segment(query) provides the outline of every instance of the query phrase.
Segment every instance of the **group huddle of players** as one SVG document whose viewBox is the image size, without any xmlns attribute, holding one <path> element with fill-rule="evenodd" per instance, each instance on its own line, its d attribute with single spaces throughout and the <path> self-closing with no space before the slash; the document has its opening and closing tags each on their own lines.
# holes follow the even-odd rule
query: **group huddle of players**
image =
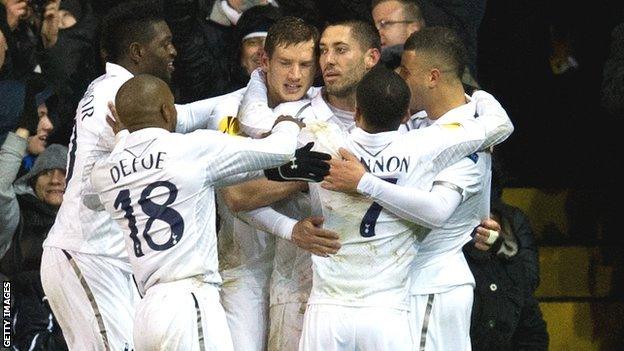
<svg viewBox="0 0 624 351">
<path fill-rule="evenodd" d="M 372 25 L 354 20 L 330 25 L 321 33 L 301 19 L 285 16 L 268 30 L 261 67 L 254 72 L 247 87 L 223 96 L 177 106 L 168 84 L 176 54 L 167 25 L 162 19 L 122 9 L 115 12 L 120 38 L 112 48 L 105 74 L 90 85 L 78 107 L 70 147 L 65 198 L 45 245 L 41 268 L 43 288 L 71 350 L 470 350 L 469 330 L 474 281 L 461 250 L 473 231 L 489 215 L 490 149 L 510 136 L 514 128 L 504 110 L 492 96 L 482 91 L 466 96 L 461 80 L 466 57 L 460 39 L 447 28 L 431 27 L 412 34 L 406 43 L 398 74 L 379 65 L 379 35 Z M 318 66 L 323 76 L 324 87 L 311 87 Z"/>
</svg>

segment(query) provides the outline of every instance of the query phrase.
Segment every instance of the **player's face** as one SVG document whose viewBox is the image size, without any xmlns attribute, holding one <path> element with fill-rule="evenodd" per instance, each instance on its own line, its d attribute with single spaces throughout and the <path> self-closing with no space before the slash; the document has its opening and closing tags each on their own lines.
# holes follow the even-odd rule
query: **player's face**
<svg viewBox="0 0 624 351">
<path fill-rule="evenodd" d="M 150 42 L 145 47 L 146 52 L 144 66 L 145 68 L 143 73 L 147 73 L 155 76 L 167 82 L 171 81 L 171 75 L 174 70 L 173 62 L 177 54 L 177 52 L 172 42 L 172 34 L 167 24 L 163 20 L 152 24 L 154 36 Z"/>
<path fill-rule="evenodd" d="M 396 1 L 387 1 L 377 5 L 372 11 L 372 15 L 375 25 L 380 33 L 382 48 L 395 45 L 404 44 L 411 33 L 418 29 L 417 25 L 413 22 L 409 23 L 404 21 L 410 20 L 405 15 L 401 4 Z"/>
<path fill-rule="evenodd" d="M 309 41 L 287 46 L 278 45 L 270 58 L 264 53 L 262 67 L 266 71 L 269 99 L 273 104 L 278 104 L 284 102 L 300 100 L 305 94 L 312 84 L 315 72 L 314 41 L 309 39 Z"/>
<path fill-rule="evenodd" d="M 348 95 L 353 92 L 362 78 L 368 70 L 366 63 L 366 51 L 362 49 L 360 44 L 354 39 L 351 33 L 351 28 L 347 26 L 329 26 L 323 33 L 319 43 L 320 53 L 319 61 L 326 89 L 328 94 L 343 97 Z"/>
<path fill-rule="evenodd" d="M 401 64 L 398 69 L 398 73 L 406 82 L 410 89 L 411 93 L 410 110 L 413 111 L 417 111 L 424 110 L 427 97 L 427 92 L 429 88 L 429 66 L 422 54 L 419 54 L 415 51 L 410 50 L 402 52 Z"/>
<path fill-rule="evenodd" d="M 61 169 L 51 169 L 43 172 L 38 175 L 35 184 L 35 192 L 38 198 L 45 203 L 56 207 L 60 206 L 62 202 L 66 184 L 65 181 L 65 170 Z"/>
<path fill-rule="evenodd" d="M 242 44 L 241 49 L 241 58 L 240 65 L 245 69 L 248 74 L 251 74 L 256 68 L 260 67 L 263 50 L 265 39 L 265 37 L 255 37 L 253 38 L 245 39 Z"/>
<path fill-rule="evenodd" d="M 28 147 L 28 151 L 30 154 L 37 155 L 44 151 L 47 144 L 47 139 L 50 134 L 53 130 L 53 126 L 48 116 L 48 112 L 47 108 L 45 104 L 41 104 L 38 108 L 39 120 L 37 128 L 36 135 L 32 136 L 29 140 Z"/>
</svg>

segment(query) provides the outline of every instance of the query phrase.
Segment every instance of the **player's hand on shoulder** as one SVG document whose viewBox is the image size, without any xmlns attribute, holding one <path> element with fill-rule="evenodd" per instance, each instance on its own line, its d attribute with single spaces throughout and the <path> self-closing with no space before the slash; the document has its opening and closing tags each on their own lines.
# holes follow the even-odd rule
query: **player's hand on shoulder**
<svg viewBox="0 0 624 351">
<path fill-rule="evenodd" d="M 115 106 L 113 102 L 109 102 L 108 105 L 111 114 L 107 114 L 106 119 L 106 120 L 108 124 L 112 129 L 115 135 L 119 133 L 122 130 L 126 129 L 126 128 L 121 121 L 116 110 Z"/>
<path fill-rule="evenodd" d="M 279 123 L 288 121 L 296 123 L 299 127 L 299 128 L 303 128 L 305 127 L 305 123 L 289 115 L 280 115 L 275 121 L 273 128 Z"/>
<path fill-rule="evenodd" d="M 339 149 L 341 159 L 333 158 L 328 162 L 330 166 L 329 175 L 326 176 L 321 186 L 326 189 L 336 191 L 347 193 L 357 193 L 357 186 L 361 179 L 367 171 L 365 167 L 355 155 L 349 151 L 343 148 Z"/>
<path fill-rule="evenodd" d="M 298 222 L 294 226 L 291 239 L 297 246 L 315 255 L 323 257 L 328 257 L 329 255 L 337 253 L 341 246 L 339 239 L 338 234 L 332 231 L 324 229 L 321 227 L 324 220 L 322 217 L 308 217 Z"/>
<path fill-rule="evenodd" d="M 269 180 L 278 181 L 294 181 L 317 182 L 322 181 L 324 177 L 328 175 L 330 166 L 327 162 L 332 157 L 328 154 L 311 150 L 314 145 L 312 141 L 304 146 L 299 148 L 295 152 L 295 157 L 289 162 L 279 167 L 265 170 L 265 175 Z"/>
</svg>

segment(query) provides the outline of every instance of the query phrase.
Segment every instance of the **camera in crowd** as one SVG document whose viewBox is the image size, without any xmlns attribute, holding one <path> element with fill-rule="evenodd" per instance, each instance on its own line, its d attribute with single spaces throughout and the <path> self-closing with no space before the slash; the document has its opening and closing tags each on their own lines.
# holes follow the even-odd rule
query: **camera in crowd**
<svg viewBox="0 0 624 351">
<path fill-rule="evenodd" d="M 41 18 L 43 16 L 45 9 L 46 5 L 51 1 L 49 0 L 29 0 L 29 4 L 33 11 L 33 13 L 37 18 Z"/>
</svg>

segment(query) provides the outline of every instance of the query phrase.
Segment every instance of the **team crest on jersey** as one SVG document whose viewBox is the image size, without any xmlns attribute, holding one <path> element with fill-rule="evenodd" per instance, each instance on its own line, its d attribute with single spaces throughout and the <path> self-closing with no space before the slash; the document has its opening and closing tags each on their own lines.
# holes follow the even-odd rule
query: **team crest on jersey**
<svg viewBox="0 0 624 351">
<path fill-rule="evenodd" d="M 232 116 L 227 116 L 219 121 L 218 128 L 218 130 L 224 133 L 232 135 L 238 135 L 240 130 L 237 118 Z"/>
<path fill-rule="evenodd" d="M 458 122 L 454 122 L 452 123 L 440 124 L 440 126 L 444 128 L 453 130 L 456 129 L 460 128 L 462 125 L 462 124 Z"/>
</svg>

